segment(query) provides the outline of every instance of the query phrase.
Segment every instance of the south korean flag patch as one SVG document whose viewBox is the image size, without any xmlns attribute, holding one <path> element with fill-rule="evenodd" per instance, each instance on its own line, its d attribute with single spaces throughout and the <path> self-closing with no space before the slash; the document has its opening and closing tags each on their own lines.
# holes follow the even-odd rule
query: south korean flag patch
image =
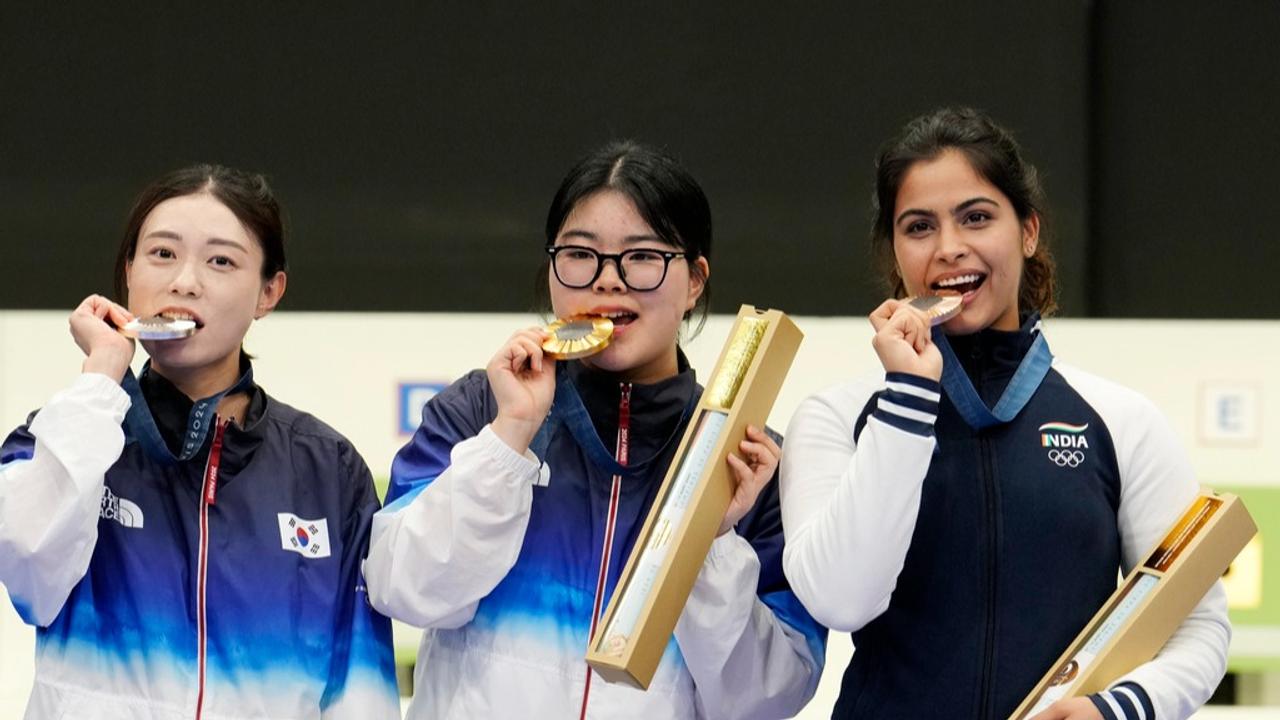
<svg viewBox="0 0 1280 720">
<path fill-rule="evenodd" d="M 295 552 L 308 558 L 325 558 L 330 556 L 330 545 L 326 519 L 310 520 L 304 519 L 290 513 L 277 513 L 282 549 Z"/>
</svg>

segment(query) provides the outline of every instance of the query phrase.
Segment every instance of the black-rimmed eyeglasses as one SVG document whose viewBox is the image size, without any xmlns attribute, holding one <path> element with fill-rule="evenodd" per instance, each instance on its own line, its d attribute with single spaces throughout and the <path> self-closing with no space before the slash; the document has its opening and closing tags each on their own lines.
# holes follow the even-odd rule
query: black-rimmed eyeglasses
<svg viewBox="0 0 1280 720">
<path fill-rule="evenodd" d="M 623 283 L 632 291 L 650 291 L 658 288 L 664 281 L 671 261 L 678 258 L 690 259 L 689 253 L 647 248 L 633 248 L 615 254 L 601 253 L 589 247 L 568 245 L 546 247 L 557 280 L 567 287 L 577 289 L 590 287 L 600 276 L 605 260 L 613 260 Z"/>
</svg>

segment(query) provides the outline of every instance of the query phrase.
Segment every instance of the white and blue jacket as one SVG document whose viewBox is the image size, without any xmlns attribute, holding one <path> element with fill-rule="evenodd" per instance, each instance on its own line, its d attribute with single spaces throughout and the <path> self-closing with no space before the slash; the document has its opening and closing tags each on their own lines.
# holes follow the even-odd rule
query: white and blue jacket
<svg viewBox="0 0 1280 720">
<path fill-rule="evenodd" d="M 317 719 L 399 717 L 389 622 L 369 606 L 360 573 L 371 519 L 378 506 L 368 468 L 348 440 L 315 418 L 272 399 L 254 385 L 245 360 L 245 375 L 235 387 L 252 397 L 243 427 L 215 419 L 218 396 L 193 403 L 162 378 L 144 370 L 140 383 L 128 375 L 123 386 L 102 375 L 84 374 L 8 437 L 0 451 L 0 576 L 23 620 L 37 627 L 36 672 L 26 717 L 128 720 Z"/>
<path fill-rule="evenodd" d="M 776 483 L 770 483 L 751 512 L 733 530 L 715 540 L 648 691 L 588 678 L 585 656 L 593 616 L 606 606 L 701 391 L 682 356 L 679 375 L 652 385 L 632 385 L 574 363 L 560 363 L 552 416 L 526 455 L 516 453 L 487 427 L 498 411 L 484 372 L 474 371 L 428 402 L 414 439 L 396 456 L 387 506 L 376 515 L 366 574 L 374 606 L 398 619 L 429 629 L 420 648 L 410 717 L 436 720 L 522 717 L 555 718 L 781 718 L 793 716 L 813 695 L 824 660 L 825 634 L 793 596 L 781 571 L 782 536 Z M 572 388 L 591 420 L 573 430 L 564 419 L 565 393 Z M 615 477 L 605 466 L 624 443 L 628 475 Z"/>
<path fill-rule="evenodd" d="M 787 543 L 784 565 L 792 587 L 815 617 L 829 627 L 852 632 L 855 649 L 833 717 L 907 719 L 941 717 L 1003 720 L 1011 714 L 1117 587 L 1117 573 L 1132 570 L 1198 493 L 1191 466 L 1170 427 L 1150 401 L 1124 388 L 1052 360 L 1044 345 L 1043 380 L 1028 386 L 1024 404 L 1011 418 L 993 418 L 981 429 L 962 415 L 954 373 L 967 377 L 985 405 L 997 412 L 1017 369 L 1034 353 L 1040 330 L 1034 315 L 1017 332 L 986 331 L 949 340 L 955 353 L 945 358 L 943 383 L 900 373 L 837 386 L 806 399 L 792 417 L 782 464 L 782 494 Z M 1157 656 L 1091 699 L 1106 720 L 1175 720 L 1189 717 L 1210 695 L 1224 674 L 1230 631 L 1221 583 L 1209 592 Z"/>
</svg>

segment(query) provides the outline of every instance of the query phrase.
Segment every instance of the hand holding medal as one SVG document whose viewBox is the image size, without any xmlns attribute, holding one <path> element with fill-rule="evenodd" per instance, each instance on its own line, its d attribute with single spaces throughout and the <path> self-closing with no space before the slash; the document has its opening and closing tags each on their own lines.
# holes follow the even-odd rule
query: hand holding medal
<svg viewBox="0 0 1280 720">
<path fill-rule="evenodd" d="M 86 356 L 82 371 L 103 374 L 118 380 L 123 377 L 131 362 L 134 354 L 134 343 L 120 335 L 115 328 L 134 320 L 133 315 L 125 308 L 100 295 L 91 295 L 82 301 L 69 317 L 70 329 L 73 339 Z"/>
<path fill-rule="evenodd" d="M 873 345 L 886 372 L 900 372 L 938 380 L 942 371 L 942 357 L 931 338 L 932 327 L 945 323 L 959 314 L 963 305 L 961 296 L 941 294 L 914 297 L 903 300 L 888 299 L 873 311 L 869 318 L 876 331 Z"/>
<path fill-rule="evenodd" d="M 164 341 L 185 338 L 195 334 L 199 324 L 189 317 L 166 313 L 141 318 L 136 317 L 125 308 L 101 296 L 91 295 L 71 314 L 70 323 L 73 337 L 87 357 L 82 371 L 101 373 L 117 379 L 123 377 L 131 362 L 134 352 L 133 340 Z"/>
<path fill-rule="evenodd" d="M 527 448 L 550 409 L 555 390 L 555 361 L 580 358 L 594 354 L 607 347 L 614 326 L 608 318 L 593 316 L 575 316 L 555 321 L 544 328 L 529 328 L 516 332 L 489 362 L 486 373 L 498 405 L 498 414 L 491 426 L 493 431 L 513 449 L 522 452 Z"/>
</svg>

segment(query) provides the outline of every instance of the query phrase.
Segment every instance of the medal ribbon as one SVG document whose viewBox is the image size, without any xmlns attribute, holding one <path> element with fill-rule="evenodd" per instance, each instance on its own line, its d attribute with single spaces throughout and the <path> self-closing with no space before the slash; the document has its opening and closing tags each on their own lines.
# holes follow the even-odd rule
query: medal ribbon
<svg viewBox="0 0 1280 720">
<path fill-rule="evenodd" d="M 603 444 L 565 366 L 562 362 L 557 368 L 556 389 L 552 407 L 547 420 L 539 430 L 530 447 L 541 461 L 557 425 L 562 424 L 567 427 L 577 443 L 594 465 L 610 474 L 628 478 L 644 475 L 652 464 L 680 434 L 698 399 L 698 392 L 691 393 L 680 420 L 666 442 L 653 456 L 636 463 L 619 463 Z"/>
<path fill-rule="evenodd" d="M 956 356 L 940 326 L 933 329 L 933 338 L 943 357 L 942 385 L 948 397 L 967 424 L 977 430 L 1010 421 L 1024 408 L 1047 374 L 1053 360 L 1053 356 L 1042 333 L 1038 316 L 1033 315 L 1027 322 L 1036 336 L 1031 347 L 1024 357 L 994 408 L 988 408 L 980 397 Z"/>
<path fill-rule="evenodd" d="M 195 456 L 203 445 L 210 430 L 217 422 L 216 409 L 223 397 L 249 389 L 253 384 L 253 374 L 251 366 L 233 386 L 212 396 L 196 401 L 191 408 L 180 454 L 176 458 L 164 442 L 147 405 L 138 380 L 130 369 L 122 380 L 122 386 L 130 397 L 132 404 L 126 416 L 126 425 L 152 456 L 169 464 L 188 460 Z M 149 371 L 150 360 L 143 368 L 143 374 Z"/>
</svg>

